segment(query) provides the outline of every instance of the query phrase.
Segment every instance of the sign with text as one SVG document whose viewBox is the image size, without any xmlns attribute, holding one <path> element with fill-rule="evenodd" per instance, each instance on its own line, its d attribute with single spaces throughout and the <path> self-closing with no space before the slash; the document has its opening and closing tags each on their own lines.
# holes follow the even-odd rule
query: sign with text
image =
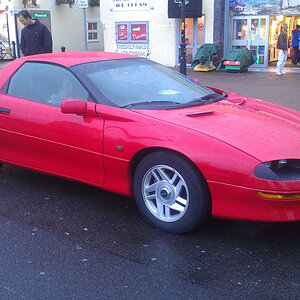
<svg viewBox="0 0 300 300">
<path fill-rule="evenodd" d="M 32 18 L 49 18 L 49 13 L 32 13 Z"/>
<path fill-rule="evenodd" d="M 154 8 L 154 0 L 113 0 L 113 5 L 112 10 L 115 11 L 121 11 L 136 10 L 134 11 L 141 10 L 153 10 Z"/>
<path fill-rule="evenodd" d="M 78 6 L 78 8 L 82 9 L 83 8 L 88 8 L 88 0 L 78 0 L 78 4 L 77 2 Z"/>
<path fill-rule="evenodd" d="M 131 40 L 134 41 L 147 41 L 147 31 L 146 24 L 132 24 L 131 27 Z"/>
<path fill-rule="evenodd" d="M 51 32 L 51 24 L 50 11 L 48 10 L 32 10 L 30 9 L 29 11 L 32 17 L 33 18 L 38 19 L 41 23 L 47 27 L 50 32 Z"/>
<path fill-rule="evenodd" d="M 119 41 L 127 41 L 128 37 L 127 30 L 127 24 L 118 24 L 117 29 L 117 36 Z"/>
<path fill-rule="evenodd" d="M 185 18 L 195 18 L 202 17 L 202 0 L 196 0 L 194 1 L 185 1 L 184 14 Z M 168 0 L 168 17 L 171 18 L 181 18 L 181 7 L 180 3 L 181 1 Z"/>
<path fill-rule="evenodd" d="M 120 53 L 129 54 L 147 58 L 151 53 L 149 46 L 149 44 L 116 44 L 117 47 L 115 52 Z"/>
<path fill-rule="evenodd" d="M 263 1 L 261 0 L 230 0 L 230 10 L 232 14 L 237 15 L 257 15 L 261 14 L 266 15 L 280 15 L 299 14 L 300 8 L 300 0 L 267 0 Z"/>
</svg>

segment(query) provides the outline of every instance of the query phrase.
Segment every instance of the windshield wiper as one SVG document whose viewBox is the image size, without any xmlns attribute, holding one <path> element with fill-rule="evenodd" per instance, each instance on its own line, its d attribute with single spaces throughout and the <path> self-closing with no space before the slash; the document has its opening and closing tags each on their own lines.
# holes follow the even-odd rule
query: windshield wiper
<svg viewBox="0 0 300 300">
<path fill-rule="evenodd" d="M 201 99 L 206 100 L 213 100 L 215 103 L 215 101 L 219 101 L 224 99 L 228 96 L 226 92 L 223 91 L 222 94 L 214 93 L 209 94 L 202 97 L 201 98 Z"/>
<path fill-rule="evenodd" d="M 224 99 L 228 96 L 226 92 L 222 92 L 222 94 L 214 93 L 209 94 L 201 97 L 202 98 L 197 98 L 187 102 L 184 104 L 192 104 L 196 103 L 203 104 L 207 104 L 219 101 Z"/>
<path fill-rule="evenodd" d="M 160 104 L 175 105 L 180 104 L 182 103 L 171 101 L 145 101 L 141 102 L 132 103 L 119 107 L 122 108 L 128 108 L 137 106 L 148 105 L 162 105 Z"/>
</svg>

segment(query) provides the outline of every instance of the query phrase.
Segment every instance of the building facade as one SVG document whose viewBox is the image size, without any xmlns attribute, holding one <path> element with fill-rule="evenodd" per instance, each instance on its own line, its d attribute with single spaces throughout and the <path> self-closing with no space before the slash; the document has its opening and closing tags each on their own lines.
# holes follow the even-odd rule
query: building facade
<svg viewBox="0 0 300 300">
<path fill-rule="evenodd" d="M 256 58 L 256 67 L 266 67 L 278 58 L 278 51 L 276 48 L 277 41 L 283 24 L 288 24 L 288 30 L 289 46 L 291 39 L 293 30 L 295 29 L 297 24 L 300 25 L 300 0 L 227 0 L 229 7 L 229 31 L 227 37 L 230 50 L 242 47 L 248 47 Z M 288 51 L 292 52 L 291 47 Z"/>
<path fill-rule="evenodd" d="M 105 51 L 113 52 L 128 53 L 143 56 L 168 66 L 177 66 L 179 62 L 180 34 L 180 19 L 168 18 L 168 0 L 108 0 L 101 2 L 100 18 L 102 22 L 104 35 L 104 47 Z M 186 18 L 185 30 L 186 34 L 187 54 L 187 64 L 191 63 L 193 57 L 203 43 L 214 43 L 214 0 L 202 2 L 202 16 L 194 18 Z"/>
<path fill-rule="evenodd" d="M 63 45 L 67 51 L 80 51 L 84 50 L 95 51 L 103 50 L 113 52 L 128 53 L 148 58 L 171 67 L 179 66 L 179 53 L 181 40 L 180 31 L 180 18 L 169 18 L 168 5 L 170 1 L 176 6 L 180 0 L 99 0 L 100 7 L 90 7 L 86 9 L 86 32 L 84 28 L 84 10 L 78 7 L 79 0 L 0 0 L 0 37 L 3 44 L 13 40 L 17 46 L 20 41 L 20 33 L 23 27 L 16 16 L 19 11 L 24 8 L 24 3 L 27 2 L 26 7 L 32 14 L 48 27 L 52 34 L 55 52 L 60 51 Z M 214 43 L 218 51 L 219 60 L 227 50 L 249 47 L 256 59 L 255 67 L 266 67 L 271 63 L 277 60 L 278 52 L 276 48 L 277 40 L 283 23 L 288 24 L 288 35 L 290 40 L 296 24 L 300 24 L 300 0 L 185 0 L 186 3 L 195 2 L 202 4 L 202 12 L 199 16 L 185 19 L 186 48 L 187 64 L 191 64 L 193 58 L 199 48 L 205 43 Z M 66 2 L 73 2 L 73 5 L 61 4 Z M 32 2 L 36 2 L 36 7 Z"/>
<path fill-rule="evenodd" d="M 53 51 L 57 52 L 61 51 L 61 47 L 65 47 L 66 51 L 82 51 L 86 48 L 90 51 L 98 51 L 103 50 L 104 46 L 103 35 L 100 19 L 100 11 L 99 6 L 92 7 L 90 6 L 84 10 L 78 7 L 77 0 L 73 1 L 73 5 L 67 3 L 63 5 L 64 0 L 38 0 L 34 1 L 14 0 L 1 0 L 0 5 L 0 30 L 0 37 L 3 42 L 15 42 L 17 57 L 22 55 L 18 46 L 20 42 L 21 31 L 24 27 L 19 21 L 17 17 L 18 12 L 23 9 L 27 9 L 31 13 L 33 18 L 39 19 L 42 23 L 46 25 L 51 32 L 53 40 Z M 86 20 L 86 26 L 84 26 L 84 20 Z M 26 7 L 24 5 L 26 1 Z"/>
</svg>

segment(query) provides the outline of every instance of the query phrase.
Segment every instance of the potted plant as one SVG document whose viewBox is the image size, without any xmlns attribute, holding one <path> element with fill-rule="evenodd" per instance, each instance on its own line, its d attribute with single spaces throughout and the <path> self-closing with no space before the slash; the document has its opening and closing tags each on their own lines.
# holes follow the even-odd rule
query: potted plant
<svg viewBox="0 0 300 300">
<path fill-rule="evenodd" d="M 89 5 L 92 7 L 99 7 L 100 5 L 100 0 L 89 0 Z"/>
<path fill-rule="evenodd" d="M 59 5 L 63 4 L 67 4 L 71 7 L 75 4 L 75 0 L 56 0 L 56 4 Z"/>
<path fill-rule="evenodd" d="M 37 6 L 37 0 L 22 0 L 23 7 L 26 8 L 26 7 L 30 2 L 33 6 Z"/>
</svg>

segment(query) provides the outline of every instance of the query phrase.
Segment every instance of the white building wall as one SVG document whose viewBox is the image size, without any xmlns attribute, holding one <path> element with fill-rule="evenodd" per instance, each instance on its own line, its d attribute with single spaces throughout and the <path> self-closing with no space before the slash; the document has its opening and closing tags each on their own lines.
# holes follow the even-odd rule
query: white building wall
<svg viewBox="0 0 300 300">
<path fill-rule="evenodd" d="M 177 32 L 176 22 L 179 20 L 168 18 L 168 0 L 153 0 L 154 7 L 153 10 L 135 10 L 113 11 L 113 0 L 106 0 L 101 2 L 100 18 L 102 22 L 104 34 L 104 51 L 115 52 L 117 48 L 115 33 L 115 22 L 120 22 L 124 21 L 128 22 L 139 21 L 149 21 L 149 40 L 150 54 L 148 58 L 168 66 L 175 66 L 176 62 L 176 57 L 179 41 L 179 36 Z M 203 1 L 203 13 L 206 19 L 205 24 L 205 42 L 212 43 L 213 41 L 213 14 L 214 0 Z"/>
<path fill-rule="evenodd" d="M 205 43 L 213 43 L 213 37 L 214 31 L 213 33 L 214 23 L 214 0 L 203 0 L 202 2 L 203 8 L 202 6 L 203 13 L 205 16 Z"/>
<path fill-rule="evenodd" d="M 65 46 L 67 51 L 83 51 L 85 47 L 83 10 L 77 7 L 77 0 L 71 8 L 69 5 L 56 5 L 56 0 L 37 0 L 38 6 L 36 7 L 30 6 L 25 8 L 27 10 L 46 10 L 50 11 L 51 25 L 51 30 L 53 42 L 53 52 L 61 52 L 61 46 Z M 22 0 L 1 0 L 0 8 L 9 5 L 11 40 L 16 40 L 14 18 L 13 14 L 18 12 L 20 10 L 24 9 L 22 2 Z M 103 50 L 104 45 L 102 29 L 100 25 L 100 38 L 99 42 L 87 42 L 87 50 L 98 51 Z M 99 7 L 89 7 L 86 11 L 86 19 L 98 19 L 100 22 L 100 12 Z M 20 22 L 19 25 L 18 23 L 19 32 L 22 30 L 23 26 Z"/>
</svg>

